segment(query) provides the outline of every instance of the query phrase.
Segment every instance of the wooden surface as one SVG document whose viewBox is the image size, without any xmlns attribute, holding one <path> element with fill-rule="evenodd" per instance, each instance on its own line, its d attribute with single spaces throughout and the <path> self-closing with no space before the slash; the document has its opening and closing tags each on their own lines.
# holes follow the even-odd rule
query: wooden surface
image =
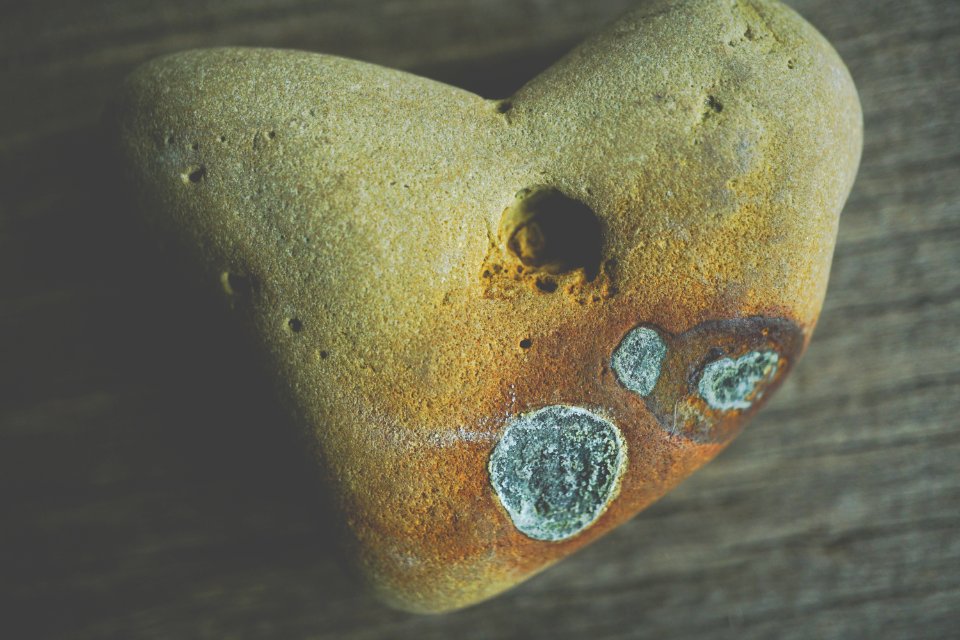
<svg viewBox="0 0 960 640">
<path fill-rule="evenodd" d="M 231 329 L 183 276 L 159 261 L 131 222 L 97 127 L 100 110 L 118 80 L 138 62 L 170 50 L 220 44 L 287 46 L 342 54 L 409 69 L 493 96 L 506 95 L 582 37 L 632 4 L 629 0 L 406 0 L 315 2 L 304 0 L 38 0 L 5 7 L 0 15 L 0 574 L 0 638 L 132 638 L 949 638 L 960 630 L 960 16 L 957 0 L 797 0 L 791 3 L 832 40 L 853 73 L 865 111 L 866 140 L 861 172 L 843 216 L 828 299 L 809 354 L 775 400 L 726 453 L 664 500 L 590 548 L 497 600 L 452 615 L 420 618 L 382 608 L 348 581 L 330 544 L 331 522 L 289 427 Z"/>
</svg>

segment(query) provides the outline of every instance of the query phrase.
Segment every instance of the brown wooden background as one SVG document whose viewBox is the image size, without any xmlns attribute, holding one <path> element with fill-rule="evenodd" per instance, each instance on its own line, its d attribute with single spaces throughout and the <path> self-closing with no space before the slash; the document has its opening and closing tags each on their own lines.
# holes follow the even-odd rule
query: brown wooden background
<svg viewBox="0 0 960 640">
<path fill-rule="evenodd" d="M 865 110 L 866 140 L 861 172 L 842 219 L 831 289 L 810 353 L 777 398 L 722 457 L 654 507 L 592 547 L 501 598 L 454 615 L 421 618 L 385 609 L 347 582 L 330 543 L 331 514 L 322 509 L 289 427 L 227 324 L 181 275 L 157 260 L 133 226 L 96 124 L 105 100 L 122 75 L 150 56 L 188 47 L 228 44 L 284 46 L 336 53 L 409 69 L 496 97 L 506 95 L 581 38 L 633 4 L 632 0 L 342 0 L 38 0 L 5 5 L 0 14 L 0 585 L 1 638 L 688 638 L 948 638 L 960 633 L 960 12 L 958 0 L 796 0 L 791 3 L 833 41 L 853 72 Z"/>
</svg>

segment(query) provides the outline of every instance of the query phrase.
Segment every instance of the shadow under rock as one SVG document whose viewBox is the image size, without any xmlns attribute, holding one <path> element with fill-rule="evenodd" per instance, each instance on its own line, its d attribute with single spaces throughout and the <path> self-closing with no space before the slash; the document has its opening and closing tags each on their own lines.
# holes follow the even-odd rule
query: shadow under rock
<svg viewBox="0 0 960 640">
<path fill-rule="evenodd" d="M 241 330 L 206 286 L 197 285 L 183 267 L 161 257 L 140 224 L 100 126 L 47 136 L 15 159 L 3 158 L 12 202 L 28 203 L 9 225 L 19 244 L 4 260 L 5 267 L 25 275 L 14 284 L 15 293 L 58 291 L 48 304 L 16 310 L 9 323 L 20 336 L 0 381 L 15 392 L 17 407 L 30 416 L 35 431 L 5 433 L 0 465 L 4 497 L 12 511 L 4 545 L 19 552 L 5 563 L 5 576 L 24 628 L 44 636 L 65 633 L 138 635 L 147 627 L 173 633 L 180 624 L 206 618 L 219 620 L 217 629 L 242 628 L 261 619 L 295 620 L 305 615 L 324 626 L 350 614 L 345 609 L 367 609 L 380 620 L 403 616 L 376 607 L 342 568 L 337 543 L 340 519 L 327 503 L 302 441 L 274 398 L 274 384 L 259 367 Z M 565 46 L 521 56 L 508 55 L 414 70 L 489 97 L 507 96 L 569 49 Z M 99 400 L 83 415 L 62 409 L 62 399 L 85 395 Z"/>
<path fill-rule="evenodd" d="M 3 321 L 17 336 L 2 377 L 12 393 L 2 407 L 30 427 L 5 426 L 0 475 L 11 524 L 3 533 L 5 549 L 17 549 L 4 563 L 4 580 L 22 620 L 7 622 L 45 637 L 86 629 L 134 636 L 146 624 L 168 629 L 175 611 L 205 609 L 214 617 L 233 616 L 238 625 L 273 609 L 271 617 L 298 616 L 293 610 L 362 597 L 345 577 L 337 547 L 339 519 L 327 502 L 301 438 L 271 393 L 275 385 L 259 366 L 240 327 L 207 288 L 191 280 L 188 271 L 163 257 L 138 223 L 131 199 L 115 181 L 115 162 L 98 126 L 52 137 L 17 159 L 16 201 L 39 204 L 9 222 L 10 232 L 21 241 L 3 260 L 21 276 L 13 285 L 27 301 Z"/>
</svg>

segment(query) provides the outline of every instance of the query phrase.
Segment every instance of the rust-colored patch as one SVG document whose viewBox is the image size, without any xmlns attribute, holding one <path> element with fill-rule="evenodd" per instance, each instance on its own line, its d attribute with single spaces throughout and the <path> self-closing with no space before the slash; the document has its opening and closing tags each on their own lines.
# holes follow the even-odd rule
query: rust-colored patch
<svg viewBox="0 0 960 640">
<path fill-rule="evenodd" d="M 788 320 L 778 318 L 750 317 L 705 322 L 680 335 L 666 337 L 668 349 L 657 384 L 645 402 L 662 427 L 669 432 L 697 442 L 725 443 L 737 434 L 745 420 L 754 413 L 782 382 L 798 356 L 803 346 L 803 335 L 799 328 Z M 710 405 L 698 388 L 706 367 L 725 358 L 741 358 L 750 353 L 764 351 L 776 353 L 777 364 L 769 379 L 760 381 L 750 395 L 749 407 L 721 409 Z"/>
<path fill-rule="evenodd" d="M 392 598 L 412 592 L 444 609 L 452 584 L 437 583 L 438 574 L 456 582 L 457 601 L 478 595 L 476 580 L 481 580 L 488 595 L 537 572 L 607 532 L 651 504 L 722 450 L 762 401 L 768 399 L 792 365 L 804 343 L 803 331 L 792 320 L 758 317 L 708 320 L 675 335 L 660 330 L 669 347 L 661 379 L 646 400 L 622 387 L 609 367 L 610 356 L 626 332 L 638 324 L 658 327 L 667 318 L 647 307 L 604 304 L 587 308 L 557 300 L 570 310 L 554 330 L 536 337 L 528 350 L 511 349 L 511 360 L 490 353 L 490 375 L 481 394 L 474 396 L 462 423 L 474 439 L 458 438 L 447 446 L 427 446 L 422 435 L 411 434 L 410 444 L 380 447 L 378 473 L 359 500 L 350 505 L 356 536 L 364 541 L 365 565 L 372 582 Z M 617 496 L 593 524 L 575 536 L 561 541 L 534 540 L 517 530 L 495 493 L 487 474 L 489 457 L 510 417 L 556 403 L 584 407 L 617 425 L 625 441 L 626 461 Z M 768 346 L 783 354 L 783 366 L 750 411 L 710 412 L 695 394 L 697 375 L 704 364 L 724 355 L 734 356 Z M 676 399 L 691 403 L 710 427 L 701 433 L 681 422 L 674 428 L 671 410 Z M 589 311 L 593 332 L 583 332 L 581 317 Z M 451 385 L 448 402 L 454 407 L 459 391 Z M 402 607 L 417 608 L 416 602 L 404 601 Z M 637 322 L 646 315 L 651 322 Z"/>
</svg>

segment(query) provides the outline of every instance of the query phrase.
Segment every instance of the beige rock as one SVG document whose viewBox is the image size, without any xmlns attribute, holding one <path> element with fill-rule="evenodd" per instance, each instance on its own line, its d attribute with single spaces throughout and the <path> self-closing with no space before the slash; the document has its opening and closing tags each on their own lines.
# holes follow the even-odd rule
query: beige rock
<svg viewBox="0 0 960 640">
<path fill-rule="evenodd" d="M 649 1 L 591 39 L 506 100 L 494 101 L 407 73 L 325 55 L 266 49 L 217 49 L 186 52 L 152 61 L 129 77 L 117 102 L 116 121 L 123 162 L 151 223 L 189 249 L 200 263 L 200 276 L 220 288 L 266 357 L 297 422 L 307 429 L 347 529 L 347 547 L 370 585 L 390 604 L 418 611 L 440 611 L 468 605 L 512 586 L 632 517 L 718 453 L 792 368 L 810 337 L 824 296 L 839 213 L 853 181 L 861 148 L 861 112 L 851 78 L 829 43 L 790 9 L 768 0 Z"/>
</svg>

